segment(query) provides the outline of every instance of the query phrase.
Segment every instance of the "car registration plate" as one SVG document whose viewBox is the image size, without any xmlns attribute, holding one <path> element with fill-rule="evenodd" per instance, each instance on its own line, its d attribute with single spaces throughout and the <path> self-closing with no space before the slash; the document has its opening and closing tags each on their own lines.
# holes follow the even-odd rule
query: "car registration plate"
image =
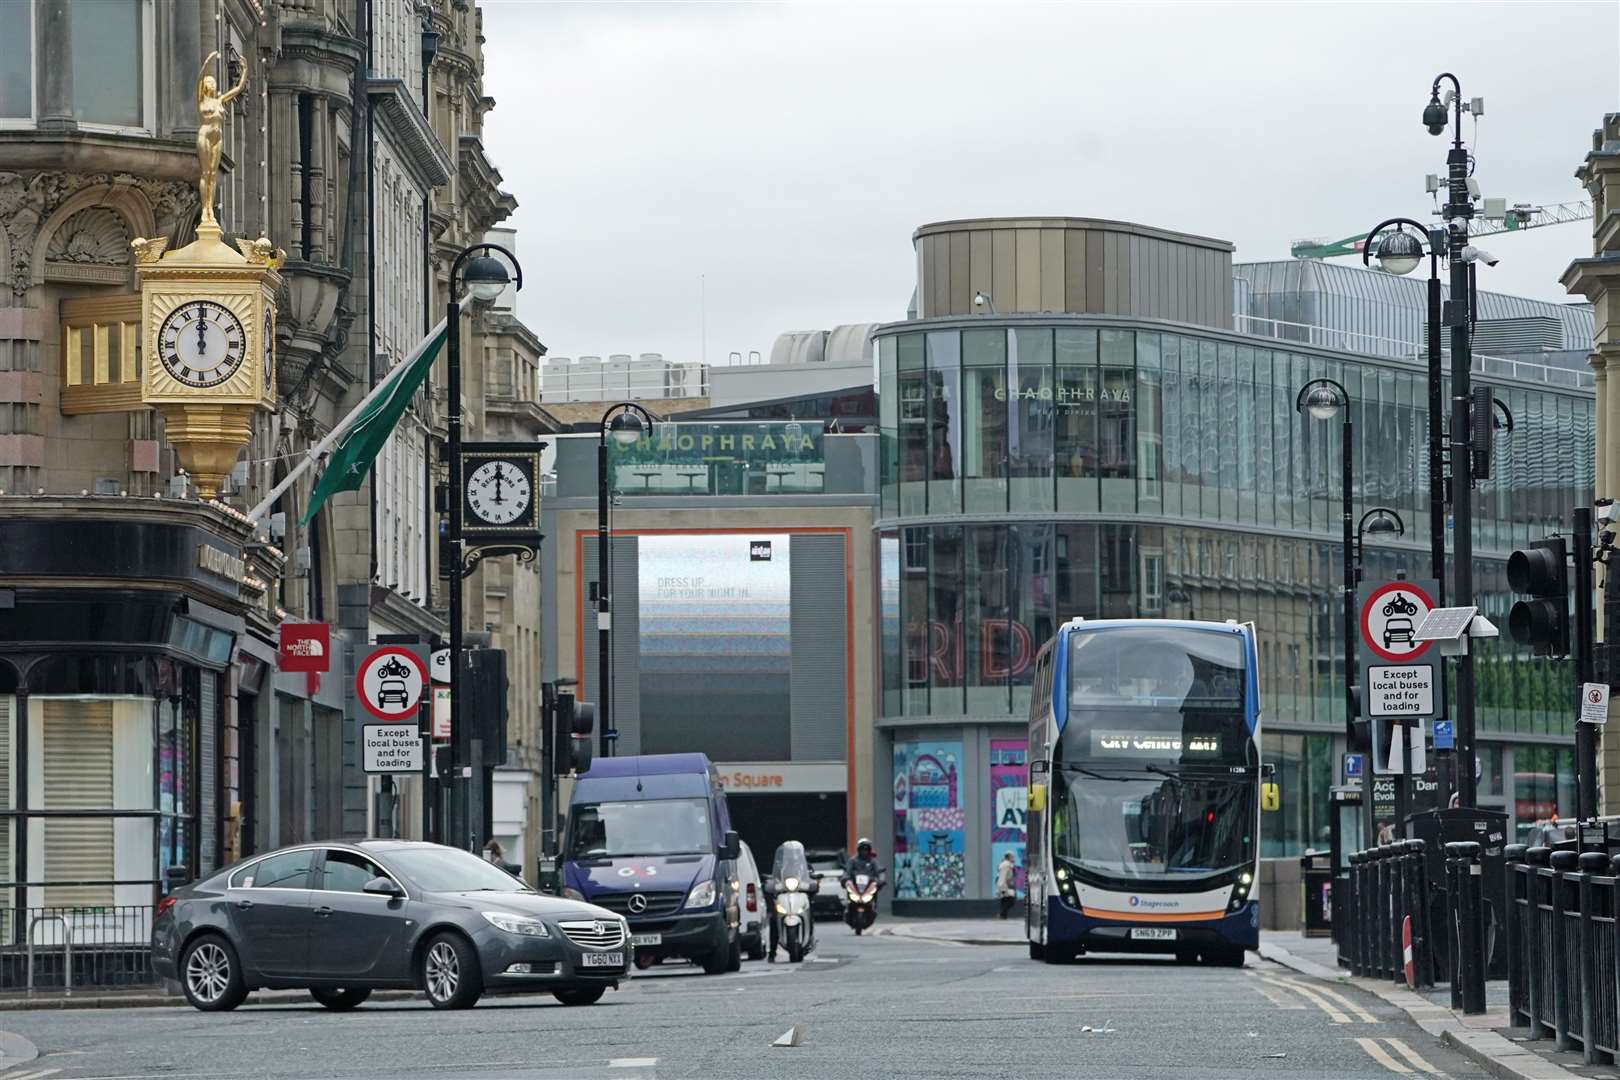
<svg viewBox="0 0 1620 1080">
<path fill-rule="evenodd" d="M 1131 928 L 1130 937 L 1135 940 L 1146 940 L 1167 941 L 1176 939 L 1178 931 L 1172 928 L 1139 928 Z"/>
<path fill-rule="evenodd" d="M 583 955 L 583 967 L 624 967 L 624 954 L 620 952 L 608 952 L 606 953 L 587 953 Z"/>
<path fill-rule="evenodd" d="M 657 946 L 661 944 L 661 934 L 655 933 L 650 934 L 637 934 L 632 936 L 631 940 L 631 944 L 636 947 L 649 946 Z"/>
</svg>

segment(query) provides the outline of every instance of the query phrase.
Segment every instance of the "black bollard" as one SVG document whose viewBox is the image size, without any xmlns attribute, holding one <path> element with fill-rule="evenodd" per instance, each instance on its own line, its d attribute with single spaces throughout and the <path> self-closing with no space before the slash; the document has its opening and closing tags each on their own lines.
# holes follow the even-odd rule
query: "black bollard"
<svg viewBox="0 0 1620 1080">
<path fill-rule="evenodd" d="M 1528 919 L 1525 945 L 1527 992 L 1527 1004 L 1531 1017 L 1531 1038 L 1544 1038 L 1553 1032 L 1551 1019 L 1555 1012 L 1553 934 L 1552 923 L 1543 912 L 1551 884 L 1550 858 L 1551 849 L 1541 846 L 1526 849 L 1525 858 L 1528 867 L 1526 878 Z"/>
<path fill-rule="evenodd" d="M 1522 1018 L 1525 1026 L 1531 1026 L 1531 1015 L 1528 1009 L 1527 967 L 1524 954 L 1525 944 L 1524 925 L 1527 920 L 1528 884 L 1524 870 L 1526 845 L 1513 844 L 1504 846 L 1505 874 L 1505 943 L 1507 951 L 1509 992 L 1509 1026 L 1519 1026 Z"/>
<path fill-rule="evenodd" d="M 1410 895 L 1413 899 L 1409 903 L 1412 919 L 1414 963 L 1417 986 L 1430 987 L 1434 984 L 1432 954 L 1429 938 L 1429 914 L 1430 892 L 1427 875 L 1426 856 L 1426 842 L 1420 839 L 1408 840 L 1409 857 Z"/>
<path fill-rule="evenodd" d="M 1553 978 L 1554 1032 L 1556 1049 L 1571 1050 L 1575 1047 L 1570 1028 L 1571 1012 L 1579 1009 L 1579 1003 L 1571 1001 L 1567 965 L 1572 962 L 1571 952 L 1575 944 L 1566 916 L 1566 875 L 1576 871 L 1578 856 L 1573 850 L 1553 850 L 1548 857 L 1553 872 L 1550 880 L 1553 932 L 1553 945 L 1547 960 L 1552 966 Z"/>
<path fill-rule="evenodd" d="M 1457 843 L 1447 843 L 1444 847 L 1445 857 L 1444 861 L 1448 962 L 1448 981 L 1450 993 L 1450 1005 L 1453 1010 L 1461 1010 L 1463 1004 L 1461 967 L 1462 939 L 1460 932 L 1461 920 L 1461 894 L 1458 871 L 1460 863 L 1456 850 Z"/>
<path fill-rule="evenodd" d="M 1485 1012 L 1485 967 L 1481 887 L 1480 845 L 1475 841 L 1449 843 L 1445 846 L 1452 862 L 1451 874 L 1455 895 L 1452 904 L 1457 930 L 1456 938 L 1457 958 L 1453 965 L 1456 977 L 1451 996 L 1465 1014 L 1476 1015 Z"/>
<path fill-rule="evenodd" d="M 1588 1065 L 1602 1063 L 1607 1055 L 1598 1050 L 1598 1009 L 1605 1006 L 1598 1001 L 1597 982 L 1599 975 L 1596 955 L 1597 933 L 1593 920 L 1595 912 L 1595 889 L 1594 876 L 1604 873 L 1610 863 L 1608 857 L 1601 852 L 1585 852 L 1578 856 L 1578 897 L 1580 912 L 1578 927 L 1580 970 L 1580 1012 L 1584 1062 Z M 1612 1029 L 1612 1017 L 1607 1020 Z"/>
<path fill-rule="evenodd" d="M 1365 853 L 1358 851 L 1351 853 L 1348 858 L 1353 906 L 1348 915 L 1343 951 L 1347 957 L 1352 975 L 1359 976 L 1364 974 L 1361 952 L 1363 909 L 1366 898 L 1362 870 Z"/>
<path fill-rule="evenodd" d="M 1410 911 L 1410 897 L 1407 890 L 1407 867 L 1410 860 L 1408 842 L 1398 840 L 1391 848 L 1391 897 L 1393 913 L 1391 921 L 1393 968 L 1393 982 L 1397 985 L 1405 985 L 1405 921 Z"/>
</svg>

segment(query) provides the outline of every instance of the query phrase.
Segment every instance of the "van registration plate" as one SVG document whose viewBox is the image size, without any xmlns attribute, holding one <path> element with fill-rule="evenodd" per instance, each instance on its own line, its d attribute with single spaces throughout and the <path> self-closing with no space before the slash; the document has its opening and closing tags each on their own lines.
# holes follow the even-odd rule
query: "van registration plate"
<svg viewBox="0 0 1620 1080">
<path fill-rule="evenodd" d="M 639 934 L 632 935 L 631 944 L 636 947 L 651 946 L 656 946 L 661 945 L 661 934 L 657 933 Z"/>
<path fill-rule="evenodd" d="M 1138 927 L 1130 929 L 1130 937 L 1134 940 L 1148 940 L 1163 941 L 1176 940 L 1178 931 L 1172 928 L 1146 928 Z"/>
</svg>

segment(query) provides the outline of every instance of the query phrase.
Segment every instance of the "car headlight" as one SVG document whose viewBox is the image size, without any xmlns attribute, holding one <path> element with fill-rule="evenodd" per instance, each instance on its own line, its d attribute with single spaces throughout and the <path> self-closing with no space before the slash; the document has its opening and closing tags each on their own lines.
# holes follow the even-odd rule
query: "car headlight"
<svg viewBox="0 0 1620 1080">
<path fill-rule="evenodd" d="M 564 898 L 581 902 L 585 902 L 586 898 L 580 891 L 566 886 L 563 890 Z"/>
<path fill-rule="evenodd" d="M 501 912 L 486 912 L 481 913 L 484 919 L 497 928 L 505 932 L 523 936 L 546 938 L 551 936 L 545 924 L 540 919 Z"/>
<path fill-rule="evenodd" d="M 716 896 L 715 884 L 711 881 L 704 881 L 695 886 L 691 891 L 686 901 L 686 908 L 704 908 L 714 904 Z"/>
</svg>

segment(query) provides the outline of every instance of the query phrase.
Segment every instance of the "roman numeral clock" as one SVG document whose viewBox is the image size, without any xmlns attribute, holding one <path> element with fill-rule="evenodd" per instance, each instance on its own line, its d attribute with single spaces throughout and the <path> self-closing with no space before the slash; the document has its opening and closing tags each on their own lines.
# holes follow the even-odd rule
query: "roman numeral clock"
<svg viewBox="0 0 1620 1080">
<path fill-rule="evenodd" d="M 532 562 L 542 539 L 539 529 L 539 505 L 540 457 L 544 443 L 486 443 L 463 443 L 461 453 L 462 534 L 466 551 L 462 572 L 469 575 L 487 557 L 516 554 L 521 562 Z"/>
</svg>

